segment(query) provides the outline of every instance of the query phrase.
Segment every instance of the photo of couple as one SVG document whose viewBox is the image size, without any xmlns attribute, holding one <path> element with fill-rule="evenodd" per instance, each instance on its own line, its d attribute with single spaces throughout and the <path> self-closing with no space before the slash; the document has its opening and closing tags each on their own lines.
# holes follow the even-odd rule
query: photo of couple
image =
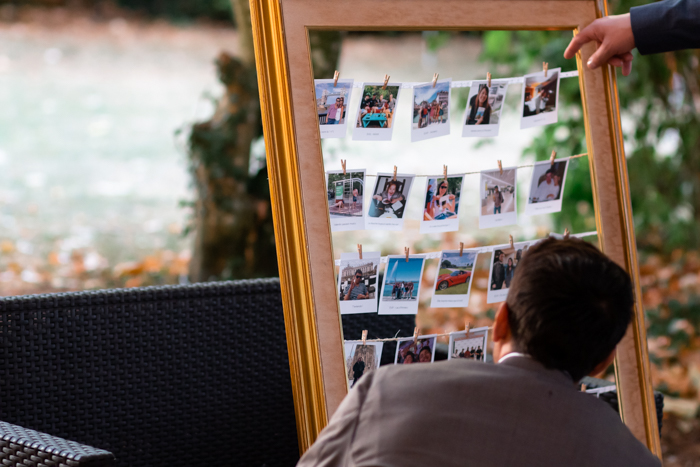
<svg viewBox="0 0 700 467">
<path fill-rule="evenodd" d="M 398 341 L 397 346 L 397 350 L 395 360 L 395 364 L 427 363 L 433 362 L 435 351 L 436 335 L 419 336 L 415 342 L 413 338 Z"/>
<path fill-rule="evenodd" d="M 487 81 L 473 81 L 470 90 L 467 109 L 465 114 L 462 137 L 473 136 L 486 137 L 498 135 L 501 112 L 503 106 L 508 85 L 506 82 L 499 82 L 492 80 L 490 87 Z"/>
<path fill-rule="evenodd" d="M 487 295 L 487 303 L 493 303 L 505 300 L 507 296 L 507 292 L 517 271 L 518 264 L 523 254 L 529 248 L 529 243 L 522 243 L 520 244 L 515 244 L 513 248 L 507 246 L 496 248 L 493 253 L 492 262 L 492 266 L 489 277 L 489 289 Z"/>
<path fill-rule="evenodd" d="M 431 83 L 415 86 L 413 92 L 413 109 L 411 141 L 414 142 L 449 134 L 449 107 L 451 79 L 437 81 L 434 87 Z"/>
<path fill-rule="evenodd" d="M 345 136 L 347 119 L 347 105 L 349 101 L 353 85 L 353 80 L 338 80 L 337 84 L 331 79 L 315 80 L 315 90 L 318 119 L 322 138 L 341 138 Z"/>
</svg>

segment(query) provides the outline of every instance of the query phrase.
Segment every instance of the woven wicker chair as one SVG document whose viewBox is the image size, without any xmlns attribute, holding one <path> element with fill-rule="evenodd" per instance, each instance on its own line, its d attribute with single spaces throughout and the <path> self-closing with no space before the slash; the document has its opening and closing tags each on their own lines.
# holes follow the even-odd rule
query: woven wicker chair
<svg viewBox="0 0 700 467">
<path fill-rule="evenodd" d="M 30 296 L 0 299 L 0 421 L 0 465 L 35 466 L 210 466 L 293 466 L 299 454 L 279 284 L 277 279 L 258 280 Z"/>
</svg>

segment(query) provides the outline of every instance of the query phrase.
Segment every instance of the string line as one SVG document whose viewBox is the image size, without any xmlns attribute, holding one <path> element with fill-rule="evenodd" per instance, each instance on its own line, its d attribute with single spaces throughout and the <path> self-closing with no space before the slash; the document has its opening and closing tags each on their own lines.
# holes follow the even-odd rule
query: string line
<svg viewBox="0 0 700 467">
<path fill-rule="evenodd" d="M 409 336 L 407 337 L 400 337 L 377 339 L 367 339 L 363 342 L 389 342 L 410 340 L 413 339 L 413 336 Z M 431 334 L 423 336 L 417 336 L 416 339 L 424 339 L 428 337 L 443 337 L 448 336 L 454 333 L 465 332 L 465 330 L 461 331 L 454 331 L 449 333 Z M 363 341 L 361 340 L 346 340 L 345 343 L 360 343 Z M 487 328 L 490 331 L 494 328 L 491 326 Z M 483 327 L 477 329 L 483 330 Z M 474 330 L 475 329 L 471 329 L 470 332 Z"/>
<path fill-rule="evenodd" d="M 500 78 L 492 78 L 491 80 L 492 84 L 521 84 L 525 82 L 525 76 L 520 77 Z M 471 87 L 473 83 L 487 81 L 487 79 L 477 79 L 473 80 L 466 80 L 452 81 L 449 88 L 462 88 Z M 432 83 L 432 81 L 425 82 L 408 82 L 394 83 L 390 82 L 386 85 L 393 86 L 399 85 L 403 89 L 411 89 L 415 87 Z M 579 73 L 577 69 L 573 71 L 563 72 L 559 73 L 559 79 L 578 77 Z M 352 88 L 362 88 L 368 82 L 358 81 L 354 81 Z M 326 81 L 333 81 L 333 79 L 323 80 Z"/>
<path fill-rule="evenodd" d="M 481 174 L 482 172 L 498 170 L 499 169 L 489 169 L 485 170 L 469 172 L 447 173 L 448 177 L 454 176 L 465 175 Z M 439 174 L 407 174 L 415 177 L 440 178 L 444 178 L 444 172 Z M 575 155 L 564 158 L 555 159 L 554 162 L 562 162 L 566 160 L 579 158 L 588 156 L 587 152 L 581 154 Z M 514 167 L 517 169 L 533 167 L 536 165 L 534 164 L 528 164 Z M 330 171 L 326 171 L 326 174 L 337 174 L 342 172 L 342 170 L 334 170 Z M 365 177 L 377 177 L 377 174 L 365 174 Z M 352 172 L 352 169 L 346 169 L 346 172 Z M 504 169 L 505 170 L 511 169 L 512 167 Z M 547 161 L 537 161 L 540 162 L 549 162 Z"/>
</svg>

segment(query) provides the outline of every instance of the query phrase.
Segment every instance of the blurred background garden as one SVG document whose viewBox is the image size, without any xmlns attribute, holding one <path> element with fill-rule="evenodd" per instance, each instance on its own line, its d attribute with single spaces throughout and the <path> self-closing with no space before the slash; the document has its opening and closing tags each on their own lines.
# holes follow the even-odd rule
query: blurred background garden
<svg viewBox="0 0 700 467">
<path fill-rule="evenodd" d="M 0 4 L 0 296 L 274 276 L 277 272 L 247 1 L 27 0 Z M 636 54 L 631 76 L 618 78 L 654 386 L 667 396 L 662 442 L 667 466 L 700 465 L 700 80 L 698 50 L 642 57 Z M 571 33 L 494 31 L 482 33 L 317 33 L 311 36 L 315 78 L 330 78 L 336 68 L 343 78 L 379 82 L 386 72 L 396 81 L 429 81 L 437 70 L 441 78 L 468 79 L 517 76 L 535 71 L 544 59 L 550 68 L 575 69 L 575 61 L 562 58 Z M 525 131 L 518 130 L 519 85 L 509 89 L 499 138 L 461 140 L 458 125 L 466 104 L 466 91 L 453 90 L 450 137 L 410 144 L 409 91 L 400 97 L 393 142 L 353 142 L 349 138 L 323 141 L 325 169 L 340 170 L 340 159 L 348 159 L 348 169 L 367 168 L 369 174 L 388 170 L 399 160 L 400 173 L 439 173 L 444 162 L 458 172 L 495 168 L 495 159 L 502 159 L 504 167 L 548 159 L 552 148 L 562 157 L 586 152 L 578 79 L 561 81 L 559 123 Z M 434 251 L 464 242 L 466 247 L 507 242 L 509 232 L 518 240 L 531 240 L 567 228 L 575 233 L 596 230 L 587 158 L 571 161 L 560 214 L 522 219 L 518 228 L 477 230 L 476 181 L 464 180 L 459 233 L 418 235 L 422 181 L 413 192 L 401 241 L 387 231 L 334 234 L 335 257 L 362 242 L 365 250 L 398 255 L 406 244 L 413 252 Z M 479 257 L 469 310 L 428 308 L 437 262 L 426 267 L 418 323 L 424 330 L 440 331 L 489 323 L 495 310 L 485 301 L 489 258 Z M 526 199 L 530 172 L 519 173 L 519 201 Z M 610 1 L 613 11 L 626 12 L 639 0 Z"/>
</svg>

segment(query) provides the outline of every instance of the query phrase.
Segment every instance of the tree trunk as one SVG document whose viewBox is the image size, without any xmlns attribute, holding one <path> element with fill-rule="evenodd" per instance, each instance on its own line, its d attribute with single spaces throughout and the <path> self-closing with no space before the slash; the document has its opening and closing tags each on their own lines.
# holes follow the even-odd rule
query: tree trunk
<svg viewBox="0 0 700 467">
<path fill-rule="evenodd" d="M 216 59 L 219 76 L 227 91 L 218 104 L 212 119 L 194 125 L 189 138 L 190 168 L 196 187 L 197 199 L 194 205 L 193 227 L 195 231 L 193 254 L 190 266 L 190 280 L 194 282 L 211 280 L 277 276 L 277 264 L 266 167 L 251 176 L 249 172 L 251 144 L 262 135 L 261 118 L 255 66 L 249 5 L 248 0 L 231 0 L 239 38 L 239 50 L 236 57 L 223 53 Z M 315 77 L 332 78 L 339 58 L 341 34 L 337 32 L 313 32 L 311 36 Z"/>
</svg>

